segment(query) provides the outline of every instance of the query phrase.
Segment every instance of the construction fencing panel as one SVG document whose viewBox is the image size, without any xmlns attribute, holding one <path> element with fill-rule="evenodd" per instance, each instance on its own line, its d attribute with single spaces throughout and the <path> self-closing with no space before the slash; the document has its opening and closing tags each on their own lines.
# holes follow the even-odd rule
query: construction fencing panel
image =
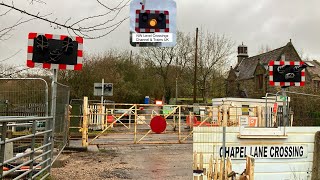
<svg viewBox="0 0 320 180">
<path fill-rule="evenodd" d="M 69 115 L 71 108 L 69 105 L 70 88 L 68 86 L 55 82 L 54 83 L 54 87 L 55 85 L 57 90 L 56 93 L 56 97 L 52 97 L 56 100 L 55 112 L 54 117 L 54 136 L 53 134 L 54 140 L 54 147 L 57 151 L 58 153 L 57 158 L 58 156 L 66 146 L 68 142 L 69 130 Z"/>
<path fill-rule="evenodd" d="M 23 78 L 19 79 L 5 78 L 0 78 L 0 117 L 4 118 L 17 117 L 41 117 L 48 116 L 48 85 L 46 81 L 42 79 L 38 78 Z M 21 135 L 28 134 L 31 132 L 32 123 L 25 123 L 25 121 L 23 125 L 15 126 L 8 126 L 8 130 L 13 137 L 17 137 Z M 30 146 L 31 141 L 25 140 L 22 140 L 13 142 L 13 147 L 14 153 L 21 153 L 27 150 Z M 45 121 L 41 121 L 37 123 L 37 130 L 41 130 L 45 128 Z M 41 139 L 37 139 L 36 143 L 43 143 Z"/>
<path fill-rule="evenodd" d="M 41 175 L 48 176 L 51 160 L 51 143 L 49 139 L 52 135 L 52 129 L 46 129 L 46 125 L 53 123 L 52 117 L 48 117 L 49 112 L 48 109 L 49 100 L 48 84 L 44 79 L 38 78 L 0 78 L 0 106 L 1 144 L 1 164 L 0 171 L 3 171 L 2 177 L 13 179 L 31 179 Z"/>
<path fill-rule="evenodd" d="M 35 116 L 42 117 L 48 115 L 48 86 L 46 81 L 42 79 L 38 78 L 27 78 L 29 79 L 24 78 L 18 79 L 4 78 L 0 78 L 0 116 Z"/>
</svg>

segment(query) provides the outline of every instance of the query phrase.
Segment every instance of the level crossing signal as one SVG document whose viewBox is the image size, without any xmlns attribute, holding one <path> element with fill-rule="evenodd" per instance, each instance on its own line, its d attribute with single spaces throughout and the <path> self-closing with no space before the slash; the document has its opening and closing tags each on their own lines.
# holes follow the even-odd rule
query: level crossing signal
<svg viewBox="0 0 320 180">
<path fill-rule="evenodd" d="M 28 48 L 27 67 L 33 68 L 39 66 L 45 69 L 82 70 L 83 54 L 83 37 L 74 37 L 62 35 L 45 34 L 37 33 L 29 33 L 28 40 Z"/>
<path fill-rule="evenodd" d="M 136 32 L 140 33 L 145 32 L 169 32 L 169 11 L 146 10 L 136 10 L 136 17 L 137 17 L 136 21 L 136 26 L 135 28 Z"/>
<path fill-rule="evenodd" d="M 304 62 L 300 61 L 270 61 L 269 64 L 269 82 L 271 86 L 283 86 L 281 87 L 290 86 L 304 86 L 305 84 L 305 69 L 307 66 Z"/>
</svg>

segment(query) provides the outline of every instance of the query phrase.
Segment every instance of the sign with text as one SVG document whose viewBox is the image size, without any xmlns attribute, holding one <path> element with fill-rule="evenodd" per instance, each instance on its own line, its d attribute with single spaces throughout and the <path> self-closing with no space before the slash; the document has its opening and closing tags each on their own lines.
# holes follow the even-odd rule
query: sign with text
<svg viewBox="0 0 320 180">
<path fill-rule="evenodd" d="M 102 87 L 102 83 L 94 83 L 94 96 L 113 96 L 113 84 L 111 83 L 104 83 Z"/>
<path fill-rule="evenodd" d="M 257 127 L 258 121 L 258 117 L 243 116 L 239 116 L 239 118 L 240 126 L 247 127 Z"/>
<path fill-rule="evenodd" d="M 134 42 L 173 42 L 173 37 L 172 33 L 135 33 L 134 35 L 133 33 L 132 40 Z"/>
<path fill-rule="evenodd" d="M 239 116 L 240 127 L 241 126 L 245 126 L 245 127 L 249 125 L 248 123 L 249 119 L 249 116 Z"/>
<path fill-rule="evenodd" d="M 253 146 L 229 146 L 225 147 L 225 155 L 226 157 L 230 157 L 232 159 L 242 159 L 246 158 L 247 155 L 250 155 L 255 158 L 280 159 L 279 158 L 289 159 L 300 158 L 307 158 L 308 150 L 308 146 L 306 145 L 298 145 L 294 144 L 296 145 L 271 145 L 265 146 L 261 145 Z M 219 147 L 219 153 L 220 157 L 223 157 L 224 152 L 223 147 Z"/>
</svg>

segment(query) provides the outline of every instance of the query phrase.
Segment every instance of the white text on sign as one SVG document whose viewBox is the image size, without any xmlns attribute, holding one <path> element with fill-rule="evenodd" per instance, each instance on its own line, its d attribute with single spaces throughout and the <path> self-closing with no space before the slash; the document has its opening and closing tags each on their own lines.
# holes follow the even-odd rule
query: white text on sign
<svg viewBox="0 0 320 180">
<path fill-rule="evenodd" d="M 133 33 L 132 36 L 132 41 L 135 42 L 172 42 L 173 40 L 172 33 Z"/>
</svg>

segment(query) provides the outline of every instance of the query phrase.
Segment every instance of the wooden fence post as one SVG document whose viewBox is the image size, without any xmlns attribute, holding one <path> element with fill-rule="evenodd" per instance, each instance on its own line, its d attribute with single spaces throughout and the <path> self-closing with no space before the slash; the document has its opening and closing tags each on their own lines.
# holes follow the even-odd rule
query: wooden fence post
<svg viewBox="0 0 320 180">
<path fill-rule="evenodd" d="M 88 145 L 88 97 L 84 97 L 83 106 L 83 115 L 82 132 L 82 145 L 83 147 L 87 147 Z"/>
<path fill-rule="evenodd" d="M 262 107 L 261 106 L 257 106 L 257 116 L 258 118 L 257 127 L 262 127 L 266 125 L 262 124 Z"/>
<path fill-rule="evenodd" d="M 320 166 L 320 131 L 319 131 L 315 133 L 314 149 L 313 162 L 312 175 L 311 179 L 313 180 L 317 180 L 320 179 L 320 168 L 319 170 Z"/>
<path fill-rule="evenodd" d="M 250 180 L 254 180 L 254 163 L 255 161 L 253 157 L 251 156 L 247 156 L 246 161 L 246 173 L 249 177 Z"/>
</svg>

